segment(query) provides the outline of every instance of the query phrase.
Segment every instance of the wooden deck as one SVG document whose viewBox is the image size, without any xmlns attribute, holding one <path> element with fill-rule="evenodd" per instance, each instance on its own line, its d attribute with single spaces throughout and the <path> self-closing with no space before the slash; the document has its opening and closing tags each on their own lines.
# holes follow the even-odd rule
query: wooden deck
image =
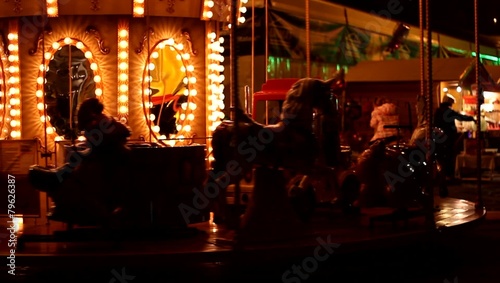
<svg viewBox="0 0 500 283">
<path fill-rule="evenodd" d="M 25 241 L 24 246 L 16 250 L 16 257 L 38 264 L 71 264 L 72 260 L 82 261 L 83 258 L 98 258 L 104 262 L 112 258 L 117 261 L 128 260 L 138 260 L 149 257 L 160 258 L 164 261 L 177 261 L 181 258 L 192 261 L 224 261 L 233 257 L 235 252 L 243 252 L 260 256 L 270 251 L 283 250 L 279 256 L 300 254 L 318 245 L 318 237 L 343 246 L 340 252 L 349 252 L 382 245 L 393 246 L 432 237 L 436 232 L 452 232 L 477 223 L 486 216 L 486 209 L 476 209 L 473 202 L 451 198 L 437 199 L 435 205 L 440 208 L 434 213 L 435 221 L 435 229 L 427 227 L 425 217 L 421 216 L 410 219 L 406 225 L 400 220 L 395 227 L 392 222 L 375 222 L 373 228 L 369 227 L 370 217 L 391 212 L 386 208 L 363 209 L 361 215 L 346 216 L 337 211 L 327 210 L 319 210 L 308 224 L 289 225 L 277 223 L 272 227 L 263 227 L 259 230 L 237 232 L 209 222 L 192 225 L 187 229 L 177 230 L 121 231 L 110 234 L 90 228 L 77 228 L 73 234 L 66 234 L 64 224 L 57 222 L 33 225 L 25 224 L 23 234 L 18 235 L 19 240 Z M 7 245 L 1 244 L 1 256 L 7 255 Z"/>
</svg>

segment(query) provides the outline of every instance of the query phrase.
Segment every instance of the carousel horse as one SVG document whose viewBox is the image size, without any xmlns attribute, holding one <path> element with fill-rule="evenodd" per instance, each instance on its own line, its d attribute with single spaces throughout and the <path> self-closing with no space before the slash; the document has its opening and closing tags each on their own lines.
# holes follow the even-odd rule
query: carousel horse
<svg viewBox="0 0 500 283">
<path fill-rule="evenodd" d="M 279 122 L 271 125 L 265 125 L 257 123 L 238 108 L 235 111 L 237 124 L 233 121 L 224 121 L 214 130 L 212 144 L 214 161 L 212 165 L 214 172 L 213 176 L 224 176 L 231 179 L 229 183 L 234 184 L 244 177 L 250 175 L 255 167 L 280 168 L 306 175 L 310 174 L 317 166 L 335 166 L 340 159 L 340 142 L 338 126 L 338 115 L 335 92 L 344 89 L 344 74 L 341 70 L 332 78 L 326 81 L 312 78 L 304 78 L 297 81 L 287 93 L 282 109 Z M 218 201 L 219 205 L 225 203 L 224 189 Z M 236 174 L 228 174 L 232 172 Z"/>
<path fill-rule="evenodd" d="M 422 215 L 433 197 L 427 189 L 429 185 L 437 180 L 440 187 L 440 195 L 444 196 L 444 189 L 441 185 L 441 168 L 439 161 L 443 151 L 442 147 L 443 133 L 440 129 L 434 127 L 429 140 L 427 138 L 427 128 L 424 123 L 415 129 L 409 142 L 402 142 L 398 139 L 378 140 L 371 144 L 369 148 L 362 152 L 358 160 L 356 170 L 362 184 L 360 192 L 359 205 L 363 207 L 394 207 L 394 212 L 381 218 L 393 221 L 398 220 L 406 220 L 411 217 L 409 210 L 417 211 L 416 215 Z M 428 164 L 428 154 L 433 155 L 432 162 Z M 394 125 L 395 128 L 404 128 L 409 126 Z"/>
</svg>

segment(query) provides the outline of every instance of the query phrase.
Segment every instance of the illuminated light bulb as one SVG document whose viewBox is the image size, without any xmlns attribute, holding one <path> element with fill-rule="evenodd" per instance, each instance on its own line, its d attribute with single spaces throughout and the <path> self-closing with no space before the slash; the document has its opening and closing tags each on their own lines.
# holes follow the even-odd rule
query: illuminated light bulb
<svg viewBox="0 0 500 283">
<path fill-rule="evenodd" d="M 191 84 L 195 84 L 196 82 L 196 77 L 192 76 L 194 77 L 190 77 L 189 80 L 189 81 Z"/>
<path fill-rule="evenodd" d="M 54 133 L 54 129 L 51 127 L 47 127 L 46 129 L 46 133 L 49 134 L 49 135 Z"/>
<path fill-rule="evenodd" d="M 126 106 L 120 106 L 119 111 L 121 111 L 119 112 L 123 114 L 128 112 L 128 107 Z"/>
<path fill-rule="evenodd" d="M 0 98 L 4 96 L 4 92 L 0 90 Z M 0 104 L 2 106 L 3 108 L 3 104 Z"/>
<path fill-rule="evenodd" d="M 42 64 L 40 64 L 39 69 L 39 71 L 43 72 L 45 68 L 46 67 Z"/>
<path fill-rule="evenodd" d="M 64 139 L 60 136 L 56 136 L 54 139 L 54 141 L 58 142 L 63 140 Z"/>
<path fill-rule="evenodd" d="M 214 7 L 214 1 L 210 1 L 212 0 L 206 2 L 207 7 L 211 8 Z"/>
<path fill-rule="evenodd" d="M 87 59 L 91 59 L 92 57 L 93 56 L 91 51 L 87 51 L 86 53 L 85 51 L 85 56 Z"/>
<path fill-rule="evenodd" d="M 84 136 L 80 136 L 76 139 L 79 141 L 85 141 L 86 139 Z"/>
<path fill-rule="evenodd" d="M 180 124 L 176 125 L 176 129 L 177 131 L 181 131 L 182 127 L 182 125 L 178 125 Z"/>
<path fill-rule="evenodd" d="M 52 57 L 52 53 L 49 52 L 45 52 L 44 57 L 46 60 L 50 60 Z"/>
<path fill-rule="evenodd" d="M 246 13 L 247 12 L 247 8 L 243 6 L 244 7 L 240 7 L 240 9 L 239 9 L 241 13 Z"/>
<path fill-rule="evenodd" d="M 206 18 L 212 18 L 213 16 L 213 12 L 211 11 L 207 11 L 205 15 L 206 15 Z"/>
<path fill-rule="evenodd" d="M 38 77 L 37 79 L 37 83 L 41 85 L 44 84 L 44 80 L 43 77 Z"/>
<path fill-rule="evenodd" d="M 64 43 L 68 45 L 71 44 L 72 40 L 70 37 L 66 37 L 65 39 L 64 37 Z"/>
<path fill-rule="evenodd" d="M 239 17 L 238 20 L 239 23 L 245 23 L 245 18 L 243 17 Z"/>
<path fill-rule="evenodd" d="M 175 42 L 173 38 L 170 38 L 166 40 L 166 43 L 171 46 L 175 44 Z"/>
<path fill-rule="evenodd" d="M 76 43 L 76 47 L 79 49 L 82 49 L 86 46 L 80 41 Z"/>
<path fill-rule="evenodd" d="M 125 40 L 121 40 L 119 43 L 119 47 L 123 49 L 127 48 L 128 46 L 128 42 Z"/>
<path fill-rule="evenodd" d="M 44 104 L 40 102 L 40 103 L 37 104 L 37 109 L 40 111 L 44 110 Z"/>
<path fill-rule="evenodd" d="M 14 44 L 9 44 L 8 46 L 8 50 L 11 51 L 18 51 L 18 46 Z"/>
<path fill-rule="evenodd" d="M 154 121 L 156 118 L 157 117 L 153 114 L 150 114 L 149 117 L 150 121 Z"/>
<path fill-rule="evenodd" d="M 157 59 L 159 57 L 159 53 L 156 51 L 154 51 L 151 55 L 152 58 Z"/>
<path fill-rule="evenodd" d="M 183 127 L 184 131 L 189 132 L 191 131 L 191 126 L 189 125 L 187 125 Z"/>
<path fill-rule="evenodd" d="M 446 92 L 444 93 L 448 92 L 448 88 L 446 87 L 444 87 L 443 90 L 443 92 Z"/>
<path fill-rule="evenodd" d="M 119 55 L 120 59 L 127 59 L 128 57 L 128 52 L 126 51 L 121 51 Z"/>
<path fill-rule="evenodd" d="M 128 99 L 127 95 L 120 95 L 119 98 L 120 102 L 124 103 L 128 101 Z"/>
<path fill-rule="evenodd" d="M 187 103 L 182 103 L 181 106 L 182 109 L 185 110 L 187 109 Z"/>
<path fill-rule="evenodd" d="M 98 75 L 94 75 L 94 82 L 98 83 L 101 82 L 101 77 Z"/>
<path fill-rule="evenodd" d="M 40 98 L 43 97 L 43 91 L 41 90 L 37 90 L 36 93 L 36 97 Z"/>
<path fill-rule="evenodd" d="M 176 55 L 176 60 L 181 61 L 182 60 L 182 56 L 179 54 Z M 174 51 L 176 50 L 171 50 Z"/>
<path fill-rule="evenodd" d="M 193 121 L 195 117 L 194 114 L 190 113 L 191 114 L 188 114 L 187 118 L 189 121 Z"/>
<path fill-rule="evenodd" d="M 462 93 L 462 89 L 459 85 L 456 89 L 456 91 L 460 93 L 461 91 Z"/>
<path fill-rule="evenodd" d="M 186 84 L 188 84 L 189 80 L 187 77 L 184 77 L 183 79 L 183 83 Z"/>
<path fill-rule="evenodd" d="M 185 60 L 189 60 L 190 58 L 190 54 L 188 53 L 184 53 L 182 56 L 183 59 Z"/>
<path fill-rule="evenodd" d="M 155 64 L 154 63 L 150 63 L 148 66 L 149 71 L 150 70 L 154 70 L 155 68 Z"/>
<path fill-rule="evenodd" d="M 40 115 L 40 120 L 43 124 L 45 121 L 45 116 L 43 115 L 41 117 Z"/>
<path fill-rule="evenodd" d="M 184 89 L 183 94 L 184 96 L 188 96 L 189 94 L 189 90 L 188 89 Z"/>
<path fill-rule="evenodd" d="M 124 81 L 128 80 L 128 75 L 126 73 L 122 73 L 119 75 L 119 79 L 122 81 Z"/>
<path fill-rule="evenodd" d="M 10 135 L 11 135 L 11 137 L 15 139 L 19 137 L 20 135 L 18 131 L 12 131 Z"/>
<path fill-rule="evenodd" d="M 192 96 L 196 96 L 197 94 L 197 90 L 195 89 L 191 89 L 189 94 Z"/>
<path fill-rule="evenodd" d="M 95 92 L 96 96 L 101 96 L 103 92 L 104 91 L 100 88 L 96 88 Z"/>
<path fill-rule="evenodd" d="M 127 92 L 128 90 L 128 85 L 126 84 L 121 84 L 119 89 L 120 89 L 121 92 Z"/>
<path fill-rule="evenodd" d="M 134 7 L 134 12 L 139 15 L 143 15 L 144 13 L 144 8 L 142 7 Z"/>
<path fill-rule="evenodd" d="M 11 55 L 8 57 L 8 61 L 11 62 L 15 62 L 17 60 L 17 56 L 13 55 Z"/>
<path fill-rule="evenodd" d="M 17 125 L 18 121 L 17 120 L 13 120 L 10 122 L 10 126 L 13 127 L 17 127 L 18 123 Z"/>
<path fill-rule="evenodd" d="M 223 112 L 219 112 L 218 114 L 220 119 L 224 119 L 225 118 L 225 114 Z"/>
<path fill-rule="evenodd" d="M 181 120 L 185 120 L 186 115 L 183 113 L 179 116 L 180 121 Z"/>
<path fill-rule="evenodd" d="M 194 71 L 194 66 L 193 65 L 189 65 L 188 67 L 187 65 L 187 70 L 190 72 Z"/>
<path fill-rule="evenodd" d="M 90 66 L 91 70 L 95 71 L 99 68 L 98 67 L 97 63 L 94 62 L 90 64 Z"/>
<path fill-rule="evenodd" d="M 60 44 L 59 42 L 58 42 L 53 42 L 52 44 L 52 48 L 57 50 L 58 48 L 59 50 Z"/>
<path fill-rule="evenodd" d="M 160 127 L 156 125 L 153 127 L 153 132 L 158 133 L 160 131 Z"/>
<path fill-rule="evenodd" d="M 127 37 L 128 35 L 128 31 L 125 29 L 121 29 L 119 32 L 119 36 L 122 37 Z"/>
<path fill-rule="evenodd" d="M 159 140 L 166 140 L 166 136 L 164 135 L 160 135 L 159 138 Z"/>
<path fill-rule="evenodd" d="M 128 69 L 128 64 L 125 62 L 123 62 L 119 64 L 119 69 L 123 71 Z"/>
<path fill-rule="evenodd" d="M 195 110 L 197 107 L 198 106 L 194 103 L 189 103 L 189 107 L 191 110 Z"/>
<path fill-rule="evenodd" d="M 17 39 L 17 35 L 13 33 L 9 33 L 8 35 L 8 39 L 12 41 L 13 40 Z"/>
</svg>

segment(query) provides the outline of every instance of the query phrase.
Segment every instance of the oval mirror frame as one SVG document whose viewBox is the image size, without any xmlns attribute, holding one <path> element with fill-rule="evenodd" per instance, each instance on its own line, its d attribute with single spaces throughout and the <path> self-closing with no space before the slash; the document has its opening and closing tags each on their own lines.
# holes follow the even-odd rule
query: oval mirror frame
<svg viewBox="0 0 500 283">
<path fill-rule="evenodd" d="M 2 45 L 0 45 L 0 140 L 6 139 L 9 135 L 9 127 L 8 123 L 10 119 L 7 115 L 7 105 L 6 101 L 7 97 L 6 93 L 7 91 L 6 81 L 7 79 L 5 69 L 6 64 L 7 66 L 7 59 Z"/>
<path fill-rule="evenodd" d="M 146 63 L 143 74 L 143 84 L 142 91 L 143 107 L 144 113 L 149 130 L 153 139 L 169 145 L 174 145 L 184 141 L 184 139 L 191 136 L 191 127 L 190 122 L 195 119 L 194 111 L 197 107 L 193 100 L 196 93 L 194 86 L 196 79 L 193 74 L 194 68 L 190 63 L 191 50 L 186 50 L 182 43 L 178 43 L 172 38 L 162 39 L 155 43 L 148 53 L 148 57 Z M 178 73 L 163 73 L 165 69 L 175 72 L 175 68 L 179 68 Z M 166 121 L 161 119 L 170 114 L 171 117 L 167 116 Z M 164 63 L 171 63 L 166 67 Z"/>
<path fill-rule="evenodd" d="M 47 80 L 47 73 L 49 69 L 50 62 L 54 59 L 55 54 L 65 46 L 70 46 L 75 47 L 81 51 L 85 56 L 93 73 L 93 80 L 95 84 L 95 96 L 102 101 L 103 99 L 103 91 L 104 87 L 100 70 L 98 65 L 93 55 L 88 46 L 78 39 L 66 37 L 68 38 L 61 39 L 52 43 L 50 48 L 43 54 L 44 57 L 43 64 L 40 65 L 39 72 L 37 79 L 37 86 L 36 90 L 37 106 L 40 116 L 40 121 L 44 126 L 48 141 L 57 141 L 64 140 L 64 137 L 58 135 L 54 125 L 50 124 L 50 117 L 46 118 L 47 112 L 47 105 L 45 99 L 45 91 Z"/>
</svg>

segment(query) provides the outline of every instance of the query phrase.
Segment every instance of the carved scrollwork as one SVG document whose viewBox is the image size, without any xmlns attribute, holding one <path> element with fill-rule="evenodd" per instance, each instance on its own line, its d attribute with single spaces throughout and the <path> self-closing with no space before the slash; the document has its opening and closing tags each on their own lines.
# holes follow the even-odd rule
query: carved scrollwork
<svg viewBox="0 0 500 283">
<path fill-rule="evenodd" d="M 190 34 L 188 30 L 187 29 L 183 29 L 181 32 L 181 35 L 186 43 L 187 43 L 187 47 L 189 51 L 190 55 L 195 56 L 196 56 L 198 52 L 196 52 L 198 51 L 193 49 L 193 46 Z"/>
<path fill-rule="evenodd" d="M 101 36 L 99 32 L 95 26 L 89 25 L 85 30 L 87 34 L 90 33 L 92 33 L 95 37 L 98 44 L 99 49 L 102 54 L 106 55 L 110 53 L 110 48 L 104 46 L 104 41 Z"/>
<path fill-rule="evenodd" d="M 44 28 L 39 31 L 38 36 L 35 41 L 33 45 L 34 47 L 28 50 L 30 55 L 36 55 L 41 46 L 43 42 L 44 37 L 46 34 L 48 35 L 52 34 L 52 30 L 51 26 L 47 25 Z"/>
<path fill-rule="evenodd" d="M 139 44 L 139 48 L 138 48 L 134 51 L 138 54 L 142 53 L 142 52 L 144 49 L 146 42 L 148 39 L 148 37 L 154 34 L 154 32 L 153 28 L 150 27 L 144 34 L 144 35 L 141 42 Z"/>
<path fill-rule="evenodd" d="M 23 10 L 21 6 L 21 0 L 14 0 L 12 1 L 14 6 L 13 10 L 15 13 L 19 13 Z M 10 2 L 10 0 L 5 0 L 5 2 Z"/>
<path fill-rule="evenodd" d="M 7 47 L 8 47 L 8 44 L 7 39 L 3 31 L 4 30 L 0 30 L 0 44 L 2 47 L 3 51 L 6 56 L 9 56 L 10 53 Z"/>
<path fill-rule="evenodd" d="M 99 1 L 100 0 L 91 0 L 91 5 L 90 9 L 93 11 L 97 11 L 100 10 Z"/>
</svg>

